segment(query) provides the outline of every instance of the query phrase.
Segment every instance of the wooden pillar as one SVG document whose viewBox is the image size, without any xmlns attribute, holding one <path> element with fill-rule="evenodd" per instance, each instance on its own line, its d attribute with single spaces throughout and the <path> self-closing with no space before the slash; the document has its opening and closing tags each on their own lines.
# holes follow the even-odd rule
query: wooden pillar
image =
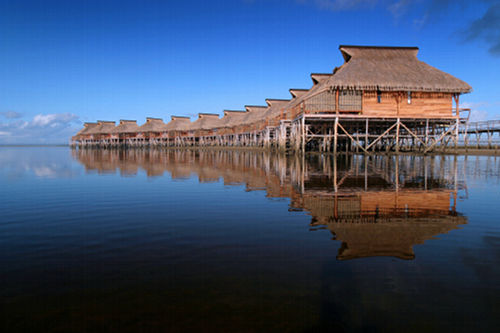
<svg viewBox="0 0 500 333">
<path fill-rule="evenodd" d="M 454 94 L 453 97 L 455 101 L 455 105 L 456 107 L 455 109 L 456 113 L 456 117 L 460 118 L 459 117 L 459 97 L 460 95 L 458 94 Z"/>
<path fill-rule="evenodd" d="M 301 128 L 302 134 L 302 152 L 305 153 L 306 139 L 305 119 L 305 115 L 303 115 L 302 118 L 302 124 Z M 285 134 L 286 136 L 286 131 Z"/>
<path fill-rule="evenodd" d="M 368 144 L 369 127 L 369 120 L 370 119 L 366 118 L 366 123 L 365 127 L 366 125 L 365 134 L 365 150 L 367 150 Z"/>
<path fill-rule="evenodd" d="M 426 119 L 425 137 L 425 148 L 429 147 L 428 146 L 428 142 L 429 126 L 429 119 Z"/>
<path fill-rule="evenodd" d="M 334 153 L 336 156 L 337 152 L 338 134 L 338 115 L 335 119 L 334 132 Z"/>
<path fill-rule="evenodd" d="M 400 124 L 400 118 L 397 118 L 396 135 L 396 144 L 395 148 L 396 152 L 399 152 L 399 140 Z"/>
</svg>

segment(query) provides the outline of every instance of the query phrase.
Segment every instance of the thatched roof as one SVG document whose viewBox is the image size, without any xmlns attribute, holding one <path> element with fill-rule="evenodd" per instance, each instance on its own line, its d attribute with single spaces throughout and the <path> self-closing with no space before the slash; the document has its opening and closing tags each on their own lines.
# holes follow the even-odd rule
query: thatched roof
<svg viewBox="0 0 500 333">
<path fill-rule="evenodd" d="M 115 127 L 115 122 L 113 121 L 106 121 L 98 120 L 97 122 L 97 126 L 94 126 L 85 133 L 87 134 L 109 134 Z"/>
<path fill-rule="evenodd" d="M 298 105 L 307 99 L 313 96 L 326 89 L 328 83 L 328 79 L 334 74 L 311 74 L 312 80 L 317 82 L 312 88 L 303 92 L 303 89 L 300 94 L 296 97 L 292 99 L 291 104 L 287 105 L 287 109 L 290 109 Z"/>
<path fill-rule="evenodd" d="M 307 93 L 308 89 L 301 89 L 291 88 L 293 89 L 289 89 L 289 91 L 293 98 L 297 98 L 301 96 L 306 93 Z"/>
<path fill-rule="evenodd" d="M 235 126 L 241 123 L 248 111 L 244 110 L 224 110 L 224 115 L 222 119 L 221 120 L 220 126 L 221 128 L 226 127 L 230 127 Z"/>
<path fill-rule="evenodd" d="M 84 125 L 84 127 L 72 137 L 74 139 L 82 135 L 87 134 L 88 134 L 88 131 L 97 126 L 98 126 L 98 123 L 85 122 Z"/>
<path fill-rule="evenodd" d="M 137 132 L 143 132 L 141 133 L 150 132 L 161 132 L 165 131 L 166 124 L 165 124 L 161 118 L 153 118 L 150 117 L 146 118 L 146 123 L 138 127 Z"/>
<path fill-rule="evenodd" d="M 111 132 L 112 133 L 134 133 L 138 131 L 139 127 L 136 120 L 119 120 L 119 125 L 114 128 Z"/>
<path fill-rule="evenodd" d="M 287 99 L 275 99 L 269 98 L 264 100 L 266 101 L 266 102 L 269 107 L 272 107 L 274 105 L 280 105 L 286 102 L 288 102 L 291 100 Z"/>
<path fill-rule="evenodd" d="M 184 116 L 171 116 L 171 120 L 170 122 L 166 124 L 164 129 L 165 131 L 186 130 L 188 129 L 191 123 L 190 117 Z"/>
<path fill-rule="evenodd" d="M 362 46 L 347 46 L 341 45 L 339 48 L 346 62 L 327 80 L 328 89 L 343 89 L 393 91 L 422 91 L 456 93 L 467 93 L 473 90 L 468 84 L 417 59 L 418 47 L 384 47 Z"/>
<path fill-rule="evenodd" d="M 191 130 L 208 130 L 216 128 L 221 124 L 220 119 L 218 114 L 206 113 L 199 113 L 198 115 L 198 119 L 192 123 L 191 122 L 190 129 Z"/>
<path fill-rule="evenodd" d="M 284 110 L 290 104 L 291 100 L 277 99 L 266 99 L 266 103 L 267 103 L 269 107 L 264 114 L 263 117 L 267 120 L 281 115 L 283 109 Z"/>
<path fill-rule="evenodd" d="M 244 107 L 247 111 L 247 112 L 246 116 L 241 119 L 241 123 L 239 124 L 252 124 L 259 121 L 263 119 L 264 112 L 270 107 L 266 106 L 262 106 L 248 105 Z"/>
<path fill-rule="evenodd" d="M 327 80 L 332 74 L 333 73 L 311 73 L 310 75 L 313 82 L 313 85 L 316 85 Z"/>
</svg>

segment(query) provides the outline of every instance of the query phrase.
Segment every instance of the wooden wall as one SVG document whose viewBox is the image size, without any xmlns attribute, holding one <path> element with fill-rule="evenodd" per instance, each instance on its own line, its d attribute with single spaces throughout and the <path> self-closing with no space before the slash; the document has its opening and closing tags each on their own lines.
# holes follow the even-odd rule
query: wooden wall
<svg viewBox="0 0 500 333">
<path fill-rule="evenodd" d="M 399 112 L 398 111 L 397 92 L 382 92 L 381 97 L 381 102 L 377 103 L 377 93 L 374 91 L 365 91 L 363 94 L 363 109 L 362 114 L 367 116 L 414 117 L 450 117 L 453 115 L 452 110 L 453 106 L 451 93 L 438 93 L 416 92 L 412 92 L 412 97 L 411 104 L 408 104 L 407 92 L 400 93 Z"/>
</svg>

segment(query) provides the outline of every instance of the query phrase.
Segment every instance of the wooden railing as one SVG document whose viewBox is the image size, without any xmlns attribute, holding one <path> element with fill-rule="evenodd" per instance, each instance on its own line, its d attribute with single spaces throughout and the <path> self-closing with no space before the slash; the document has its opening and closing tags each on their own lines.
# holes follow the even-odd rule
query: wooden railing
<svg viewBox="0 0 500 333">
<path fill-rule="evenodd" d="M 469 122 L 466 132 L 470 133 L 483 132 L 499 132 L 500 130 L 500 120 L 490 120 L 486 121 Z"/>
</svg>

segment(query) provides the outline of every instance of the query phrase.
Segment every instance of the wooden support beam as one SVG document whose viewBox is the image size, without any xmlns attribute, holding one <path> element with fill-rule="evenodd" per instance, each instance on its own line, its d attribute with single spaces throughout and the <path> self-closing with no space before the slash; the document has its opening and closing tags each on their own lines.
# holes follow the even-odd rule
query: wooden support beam
<svg viewBox="0 0 500 333">
<path fill-rule="evenodd" d="M 337 124 L 341 129 L 351 140 L 353 142 L 358 146 L 356 147 L 360 147 L 364 152 L 368 154 L 368 151 L 364 148 L 361 145 L 358 140 L 356 140 L 347 132 L 343 126 L 339 123 L 340 124 Z"/>
<path fill-rule="evenodd" d="M 454 124 L 445 132 L 434 142 L 428 147 L 424 151 L 424 153 L 426 153 L 439 142 L 449 133 L 456 127 L 456 124 Z"/>
<path fill-rule="evenodd" d="M 380 140 L 391 130 L 398 124 L 396 123 L 395 123 L 392 125 L 385 131 L 372 142 L 366 149 L 367 150 L 375 144 Z"/>
<path fill-rule="evenodd" d="M 396 135 L 396 139 L 395 148 L 396 152 L 399 152 L 399 142 L 400 126 L 400 118 L 397 118 Z"/>
<path fill-rule="evenodd" d="M 334 153 L 336 156 L 337 152 L 338 136 L 338 117 L 335 118 L 334 133 Z M 336 163 L 336 157 L 334 162 Z M 336 166 L 335 169 L 336 171 Z"/>
<path fill-rule="evenodd" d="M 369 127 L 369 120 L 370 119 L 366 118 L 365 131 L 365 150 L 367 150 L 368 143 Z"/>
<path fill-rule="evenodd" d="M 401 121 L 400 125 L 406 129 L 409 133 L 411 135 L 417 140 L 424 145 L 426 145 L 418 136 L 405 125 Z"/>
<path fill-rule="evenodd" d="M 306 117 L 302 116 L 302 124 L 301 128 L 302 142 L 302 152 L 305 153 L 306 138 L 305 123 L 305 118 Z"/>
</svg>

